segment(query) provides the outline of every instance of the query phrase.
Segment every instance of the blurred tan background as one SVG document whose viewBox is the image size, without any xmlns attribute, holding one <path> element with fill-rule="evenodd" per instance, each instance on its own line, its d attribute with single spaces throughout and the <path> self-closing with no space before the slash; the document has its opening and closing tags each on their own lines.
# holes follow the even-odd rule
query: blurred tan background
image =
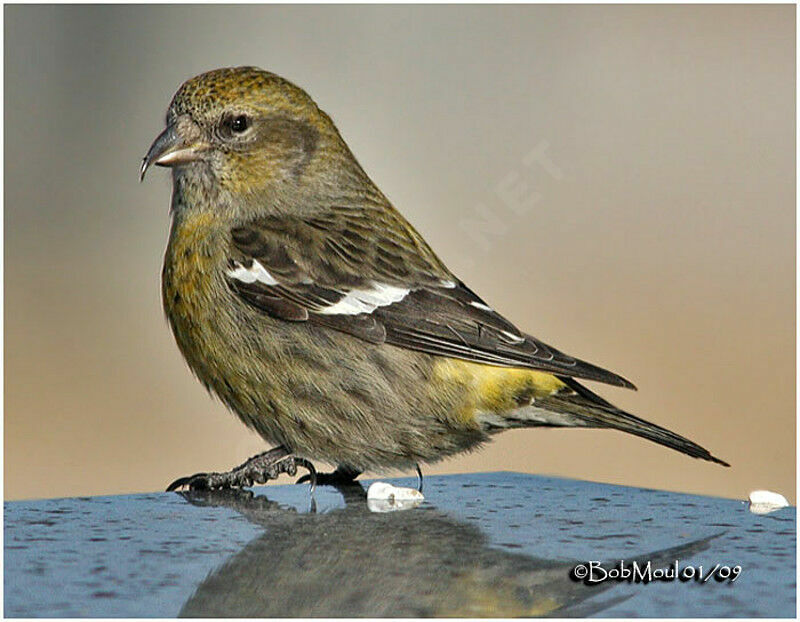
<svg viewBox="0 0 800 622">
<path fill-rule="evenodd" d="M 366 170 L 463 280 L 520 327 L 566 351 L 622 373 L 639 385 L 638 393 L 603 387 L 601 393 L 627 409 L 694 439 L 734 465 L 727 470 L 610 430 L 528 430 L 505 433 L 483 451 L 425 468 L 427 474 L 479 470 L 514 470 L 742 498 L 753 488 L 770 488 L 795 499 L 795 19 L 793 6 L 716 6 L 178 7 L 5 6 L 5 499 L 160 490 L 177 475 L 230 468 L 266 446 L 206 394 L 184 366 L 161 312 L 158 279 L 168 225 L 169 175 L 156 169 L 141 186 L 137 177 L 140 158 L 161 128 L 168 101 L 182 81 L 206 69 L 250 63 L 282 74 L 307 89 L 334 120 Z"/>
</svg>

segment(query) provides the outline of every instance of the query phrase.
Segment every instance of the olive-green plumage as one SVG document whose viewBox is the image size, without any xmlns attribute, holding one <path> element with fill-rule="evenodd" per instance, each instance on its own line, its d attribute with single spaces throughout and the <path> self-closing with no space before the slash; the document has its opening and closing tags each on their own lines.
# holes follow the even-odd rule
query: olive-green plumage
<svg viewBox="0 0 800 622">
<path fill-rule="evenodd" d="M 200 381 L 266 440 L 309 460 L 321 460 L 357 471 L 408 467 L 472 449 L 498 431 L 518 426 L 566 426 L 607 427 L 627 431 L 704 459 L 722 462 L 691 441 L 618 410 L 576 382 L 575 377 L 633 387 L 615 374 L 569 356 L 516 329 L 456 278 L 364 173 L 332 122 L 301 89 L 270 72 L 244 67 L 209 72 L 187 81 L 177 92 L 167 113 L 167 127 L 145 158 L 142 174 L 151 163 L 173 167 L 172 226 L 162 274 L 163 305 L 181 352 Z"/>
</svg>

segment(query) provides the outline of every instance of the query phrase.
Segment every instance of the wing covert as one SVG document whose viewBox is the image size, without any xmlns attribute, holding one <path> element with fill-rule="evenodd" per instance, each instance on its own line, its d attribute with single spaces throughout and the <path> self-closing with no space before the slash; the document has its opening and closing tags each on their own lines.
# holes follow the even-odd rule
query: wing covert
<svg viewBox="0 0 800 622">
<path fill-rule="evenodd" d="M 630 382 L 611 372 L 565 354 L 531 336 L 522 333 L 449 272 L 416 233 L 388 223 L 382 230 L 364 229 L 367 225 L 339 219 L 327 214 L 305 220 L 295 217 L 271 217 L 232 230 L 233 252 L 226 275 L 231 288 L 249 304 L 274 317 L 287 321 L 315 323 L 350 334 L 374 344 L 385 343 L 431 354 L 499 366 L 527 368 L 633 388 Z"/>
</svg>

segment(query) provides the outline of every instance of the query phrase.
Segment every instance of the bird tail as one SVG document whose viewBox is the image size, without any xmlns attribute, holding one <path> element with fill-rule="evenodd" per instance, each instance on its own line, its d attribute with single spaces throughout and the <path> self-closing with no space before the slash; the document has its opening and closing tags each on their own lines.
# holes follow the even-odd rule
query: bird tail
<svg viewBox="0 0 800 622">
<path fill-rule="evenodd" d="M 574 391 L 567 395 L 563 394 L 551 397 L 547 407 L 570 415 L 587 427 L 615 429 L 635 435 L 673 449 L 690 456 L 709 461 L 728 467 L 728 463 L 712 455 L 708 450 L 692 441 L 669 430 L 628 413 L 614 406 L 573 379 L 564 377 L 559 378 Z"/>
</svg>

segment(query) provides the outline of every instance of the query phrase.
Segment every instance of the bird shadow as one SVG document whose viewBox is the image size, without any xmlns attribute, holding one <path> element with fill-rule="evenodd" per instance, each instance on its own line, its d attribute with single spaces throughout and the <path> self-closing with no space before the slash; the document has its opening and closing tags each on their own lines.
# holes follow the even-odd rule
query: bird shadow
<svg viewBox="0 0 800 622">
<path fill-rule="evenodd" d="M 593 615 L 631 598 L 629 594 L 614 595 L 615 581 L 591 586 L 575 580 L 571 572 L 577 563 L 509 552 L 495 548 L 477 526 L 456 519 L 427 504 L 410 511 L 375 513 L 368 511 L 365 491 L 358 483 L 337 488 L 345 500 L 344 507 L 322 513 L 301 512 L 244 489 L 180 493 L 191 504 L 206 507 L 224 507 L 235 511 L 265 531 L 215 570 L 200 584 L 178 614 L 187 617 L 518 617 L 583 617 Z M 636 558 L 658 568 L 706 549 L 718 534 L 675 547 L 647 553 Z"/>
</svg>

